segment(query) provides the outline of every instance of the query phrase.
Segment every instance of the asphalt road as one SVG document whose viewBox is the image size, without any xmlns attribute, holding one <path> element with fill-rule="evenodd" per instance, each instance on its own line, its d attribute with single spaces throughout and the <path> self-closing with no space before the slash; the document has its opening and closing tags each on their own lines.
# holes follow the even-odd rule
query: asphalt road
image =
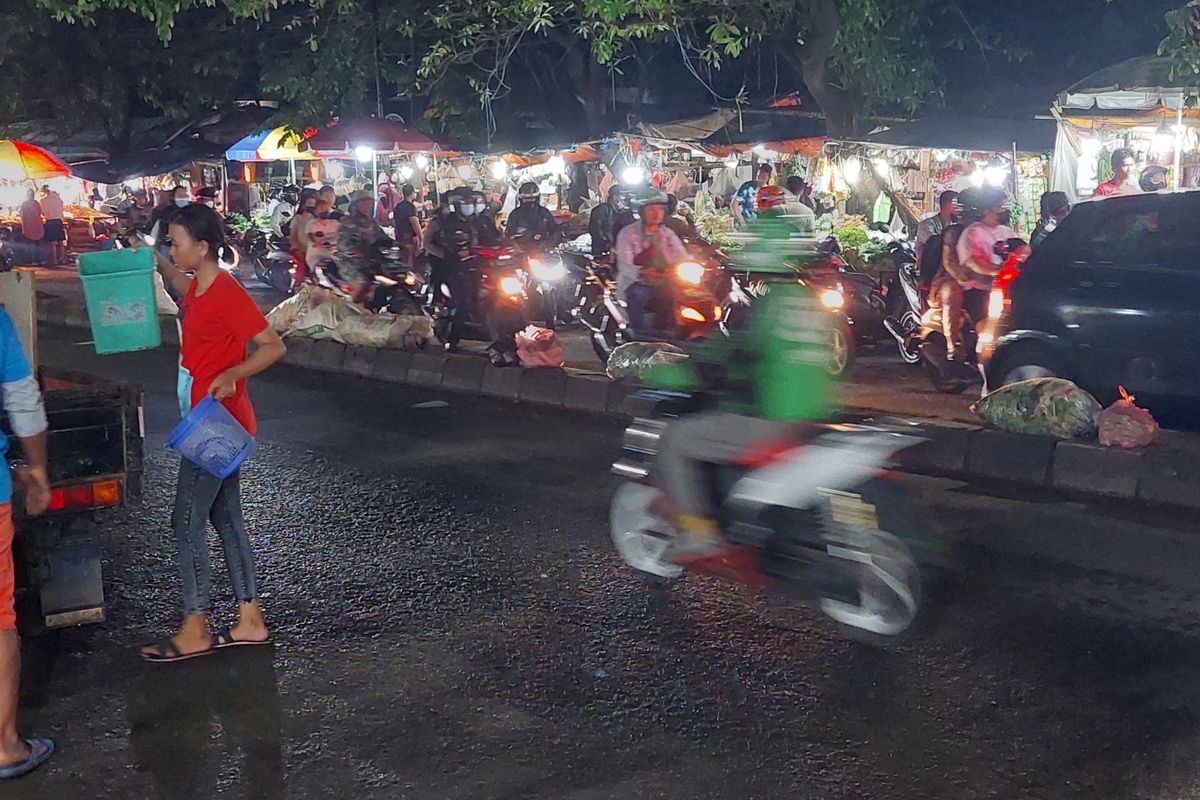
<svg viewBox="0 0 1200 800">
<path fill-rule="evenodd" d="M 110 520 L 104 529 L 110 621 L 28 642 L 22 730 L 56 738 L 60 751 L 43 771 L 0 788 L 0 798 L 300 798 L 555 798 L 1106 798 L 1200 798 L 1200 608 L 1194 579 L 1199 555 L 1195 522 L 1145 509 L 1080 504 L 1049 496 L 1008 498 L 948 481 L 917 480 L 913 495 L 953 546 L 961 568 L 931 588 L 927 613 L 902 640 L 881 651 L 833 634 L 814 612 L 765 600 L 708 579 L 689 578 L 664 590 L 652 589 L 620 565 L 606 539 L 607 469 L 620 429 L 613 421 L 278 367 L 254 385 L 261 446 L 242 483 L 276 647 L 154 668 L 137 660 L 136 645 L 170 630 L 179 596 L 167 524 L 174 464 L 160 448 L 174 420 L 174 360 L 168 351 L 96 359 L 75 332 L 43 331 L 44 361 L 142 381 L 148 390 L 149 464 L 145 504 Z M 228 618 L 231 599 L 223 589 L 219 615 Z M 434 399 L 448 407 L 413 408 Z"/>
</svg>

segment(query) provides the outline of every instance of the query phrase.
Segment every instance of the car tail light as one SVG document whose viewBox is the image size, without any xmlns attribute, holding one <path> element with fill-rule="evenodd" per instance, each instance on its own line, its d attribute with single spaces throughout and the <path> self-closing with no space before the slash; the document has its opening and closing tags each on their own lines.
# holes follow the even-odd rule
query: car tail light
<svg viewBox="0 0 1200 800">
<path fill-rule="evenodd" d="M 48 509 L 50 513 L 87 510 L 117 506 L 121 499 L 121 486 L 119 481 L 112 480 L 77 484 L 52 489 Z"/>
</svg>

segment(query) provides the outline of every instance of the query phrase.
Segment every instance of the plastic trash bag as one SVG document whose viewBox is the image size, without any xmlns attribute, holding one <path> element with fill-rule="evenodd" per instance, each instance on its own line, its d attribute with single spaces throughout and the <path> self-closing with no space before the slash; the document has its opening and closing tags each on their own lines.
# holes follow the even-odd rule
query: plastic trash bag
<svg viewBox="0 0 1200 800">
<path fill-rule="evenodd" d="M 365 310 L 346 299 L 334 296 L 327 301 L 310 309 L 299 317 L 293 326 L 288 331 L 288 335 L 299 335 L 314 339 L 334 339 L 340 341 L 336 333 L 339 326 L 346 318 L 366 314 Z"/>
<path fill-rule="evenodd" d="M 516 332 L 515 337 L 518 361 L 523 368 L 563 368 L 565 364 L 564 352 L 554 331 L 547 328 L 529 325 L 522 331 Z"/>
<path fill-rule="evenodd" d="M 631 342 L 618 347 L 611 353 L 605 371 L 612 380 L 628 379 L 637 380 L 653 366 L 677 359 L 685 351 L 673 345 L 661 342 Z"/>
<path fill-rule="evenodd" d="M 1103 446 L 1130 449 L 1148 446 L 1156 440 L 1159 428 L 1158 424 L 1148 410 L 1135 405 L 1135 397 L 1129 394 L 1123 387 L 1119 387 L 1121 398 L 1098 414 L 1098 431 L 1099 443 Z"/>
<path fill-rule="evenodd" d="M 1061 378 L 1038 378 L 1006 385 L 984 397 L 972 406 L 972 410 L 985 421 L 996 427 L 1009 432 L 1062 439 L 1085 438 L 1095 435 L 1101 406 L 1091 394 L 1081 389 L 1072 382 Z"/>
</svg>

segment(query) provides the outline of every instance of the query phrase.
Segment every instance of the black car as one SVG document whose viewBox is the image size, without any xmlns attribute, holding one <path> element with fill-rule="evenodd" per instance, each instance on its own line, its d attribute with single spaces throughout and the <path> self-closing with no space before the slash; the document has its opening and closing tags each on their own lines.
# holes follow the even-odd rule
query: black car
<svg viewBox="0 0 1200 800">
<path fill-rule="evenodd" d="M 981 337 L 980 353 L 989 389 L 1032 377 L 1055 376 L 1070 378 L 1105 402 L 1116 397 L 1119 385 L 1141 397 L 1192 401 L 1200 398 L 1200 192 L 1124 196 L 1080 203 L 1054 232 L 1031 254 L 1016 276 L 1002 275 L 990 297 L 989 316 Z"/>
</svg>

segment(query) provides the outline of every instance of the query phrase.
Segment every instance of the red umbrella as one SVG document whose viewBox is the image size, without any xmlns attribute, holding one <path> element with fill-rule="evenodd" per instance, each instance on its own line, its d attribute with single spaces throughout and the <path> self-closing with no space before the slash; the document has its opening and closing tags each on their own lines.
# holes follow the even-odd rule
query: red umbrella
<svg viewBox="0 0 1200 800">
<path fill-rule="evenodd" d="M 70 175 L 70 169 L 58 158 L 44 149 L 25 142 L 5 139 L 0 141 L 0 179 L 13 181 L 36 180 Z"/>
<path fill-rule="evenodd" d="M 428 151 L 443 149 L 437 142 L 399 122 L 371 117 L 364 119 L 342 122 L 320 131 L 304 143 L 312 150 L 326 152 L 346 152 L 365 146 L 381 153 L 395 151 Z"/>
</svg>

